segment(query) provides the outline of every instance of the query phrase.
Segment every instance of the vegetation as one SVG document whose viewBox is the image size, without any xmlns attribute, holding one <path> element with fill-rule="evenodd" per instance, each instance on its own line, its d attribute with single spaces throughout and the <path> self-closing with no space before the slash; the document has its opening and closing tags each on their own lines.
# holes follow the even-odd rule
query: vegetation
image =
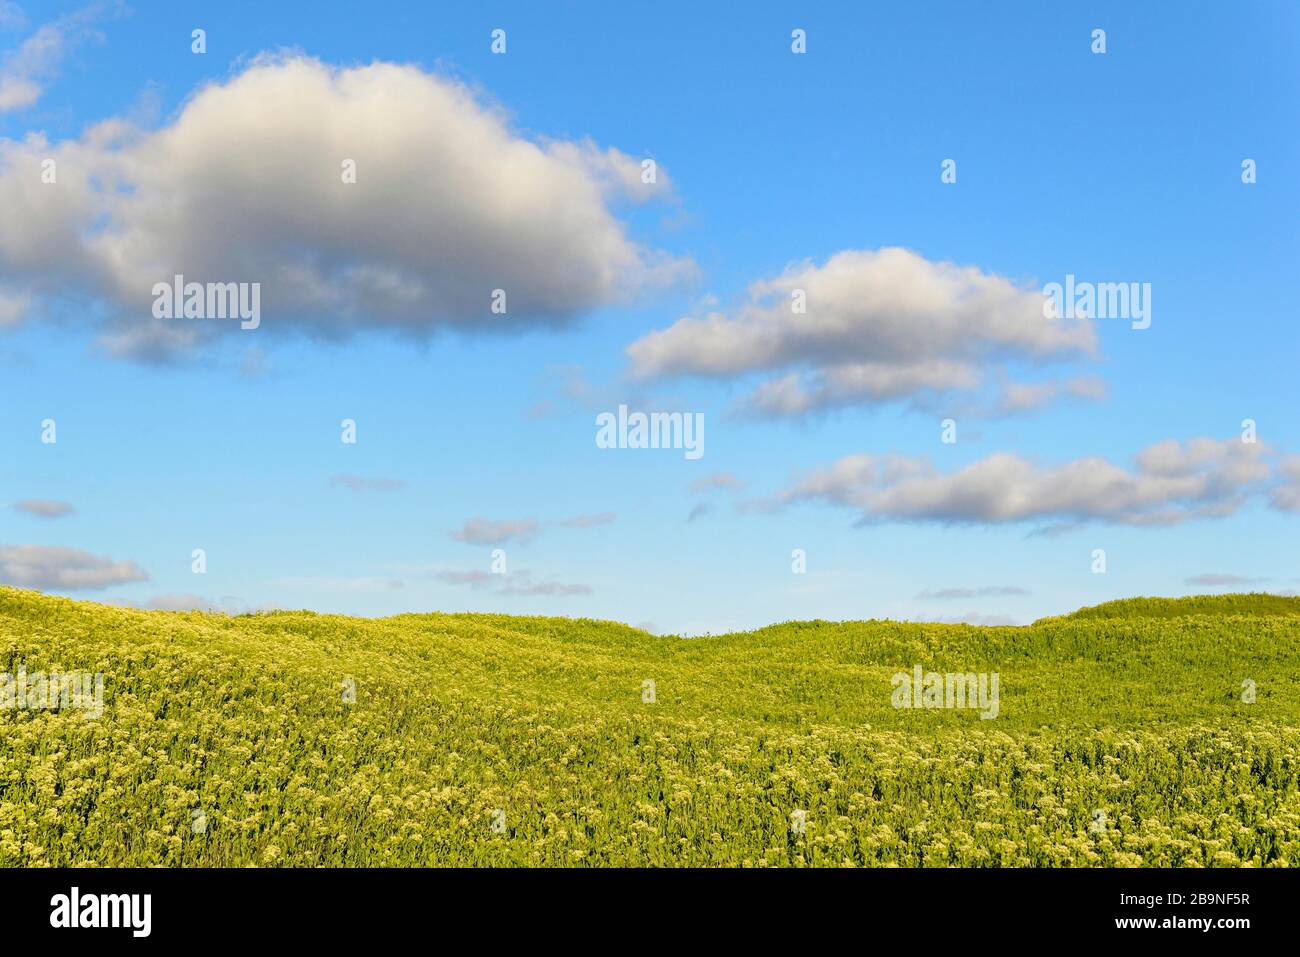
<svg viewBox="0 0 1300 957">
<path fill-rule="evenodd" d="M 653 635 L 613 622 L 486 615 L 410 614 L 375 621 L 293 611 L 237 616 L 128 610 L 0 587 L 0 673 L 101 672 L 104 712 L 97 720 L 74 708 L 0 710 L 0 865 L 340 865 L 1297 866 L 1300 854 L 1300 601 L 1270 596 L 1117 602 L 1021 628 L 891 622 L 792 622 L 752 632 L 689 640 Z M 895 709 L 891 678 L 917 665 L 928 672 L 999 673 L 1000 704 L 992 721 L 969 709 Z"/>
</svg>

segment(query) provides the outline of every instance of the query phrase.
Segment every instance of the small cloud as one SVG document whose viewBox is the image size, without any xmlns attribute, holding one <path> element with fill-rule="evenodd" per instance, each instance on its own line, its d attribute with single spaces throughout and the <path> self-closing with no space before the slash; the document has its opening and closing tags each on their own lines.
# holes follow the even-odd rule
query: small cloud
<svg viewBox="0 0 1300 957">
<path fill-rule="evenodd" d="M 405 488 L 407 483 L 403 480 L 388 478 L 369 478 L 356 475 L 346 474 L 332 476 L 329 483 L 333 486 L 341 486 L 346 487 L 356 492 L 371 491 L 393 491 Z"/>
<path fill-rule="evenodd" d="M 1237 586 L 1263 583 L 1270 579 L 1264 578 L 1243 577 L 1238 575 L 1209 573 L 1191 576 L 1185 579 L 1185 584 L 1192 586 L 1214 587 L 1219 586 Z"/>
<path fill-rule="evenodd" d="M 44 83 L 58 75 L 61 64 L 78 46 L 102 36 L 93 26 L 104 14 L 108 4 L 98 3 L 42 25 L 15 50 L 8 55 L 0 67 L 0 113 L 21 109 L 37 103 L 44 91 Z M 22 14 L 15 4 L 0 2 L 0 26 L 14 26 L 20 23 Z"/>
<path fill-rule="evenodd" d="M 570 596 L 591 594 L 592 590 L 589 586 L 580 584 L 568 584 L 553 582 L 533 582 L 522 576 L 515 578 L 508 578 L 505 588 L 501 590 L 501 594 L 532 596 Z"/>
<path fill-rule="evenodd" d="M 75 509 L 70 503 L 53 500 L 28 499 L 17 502 L 12 505 L 14 510 L 35 516 L 50 519 L 59 518 L 74 513 Z"/>
<path fill-rule="evenodd" d="M 436 572 L 434 577 L 448 584 L 459 585 L 468 585 L 475 590 L 485 587 L 494 583 L 498 577 L 481 570 L 461 571 L 449 571 Z"/>
<path fill-rule="evenodd" d="M 733 474 L 725 472 L 716 472 L 691 482 L 688 490 L 694 494 L 707 492 L 715 490 L 740 490 L 745 484 Z"/>
<path fill-rule="evenodd" d="M 576 528 L 588 528 L 613 523 L 617 516 L 612 511 L 592 514 L 582 514 L 560 522 L 560 526 Z"/>
<path fill-rule="evenodd" d="M 934 600 L 967 599 L 979 597 L 1029 595 L 1029 590 L 1016 586 L 986 586 L 977 588 L 971 588 L 953 587 L 922 591 L 915 598 L 923 600 Z"/>
<path fill-rule="evenodd" d="M 38 589 L 97 590 L 118 585 L 149 580 L 148 574 L 133 561 L 119 561 L 73 548 L 25 544 L 21 545 L 0 545 L 0 583 Z"/>
<path fill-rule="evenodd" d="M 491 574 L 481 570 L 458 571 L 454 570 L 441 570 L 434 573 L 435 578 L 448 584 L 466 585 L 475 590 L 500 585 L 495 590 L 496 594 L 522 596 L 570 596 L 590 594 L 593 590 L 587 585 L 535 580 L 531 572 L 525 568 L 510 575 Z"/>
<path fill-rule="evenodd" d="M 500 545 L 512 540 L 524 544 L 539 535 L 539 524 L 535 518 L 495 521 L 477 517 L 466 522 L 460 530 L 450 533 L 453 539 L 469 544 L 482 545 Z"/>
<path fill-rule="evenodd" d="M 688 516 L 687 521 L 692 522 L 699 518 L 712 512 L 713 510 L 712 506 L 707 503 L 700 503 L 693 507 Z"/>
<path fill-rule="evenodd" d="M 547 399 L 541 399 L 532 405 L 527 412 L 528 419 L 539 419 L 551 417 L 556 414 L 557 410 L 555 403 Z"/>
</svg>

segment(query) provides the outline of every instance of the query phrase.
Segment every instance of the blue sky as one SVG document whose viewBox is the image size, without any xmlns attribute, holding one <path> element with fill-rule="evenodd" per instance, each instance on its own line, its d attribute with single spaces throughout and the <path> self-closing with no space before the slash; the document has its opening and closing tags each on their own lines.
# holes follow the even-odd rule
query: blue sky
<svg viewBox="0 0 1300 957">
<path fill-rule="evenodd" d="M 1087 5 L 759 5 L 711 11 L 695 5 L 485 4 L 458 10 L 412 4 L 25 3 L 0 6 L 0 580 L 80 597 L 139 604 L 303 607 L 366 615 L 458 609 L 611 618 L 678 633 L 716 632 L 794 618 L 893 617 L 1023 621 L 1124 595 L 1297 589 L 1297 341 L 1290 285 L 1297 259 L 1297 9 L 1291 4 Z M 145 281 L 186 268 L 192 280 L 262 282 L 268 302 L 258 330 L 228 329 L 164 348 Z M 1067 274 L 1096 282 L 1151 283 L 1151 327 L 1095 316 L 1089 350 L 1022 318 L 1026 301 Z M 620 405 L 704 414 L 706 451 L 597 448 L 595 415 Z M 942 367 L 925 381 L 777 411 L 754 403 L 766 383 L 833 381 L 856 356 L 875 376 Z M 358 265 L 413 283 L 417 306 L 389 315 L 349 284 Z M 451 305 L 473 275 L 498 276 L 524 305 L 496 319 Z M 806 321 L 750 293 L 759 282 L 811 289 Z M 316 172 L 361 154 L 358 193 L 336 194 Z M 607 185 L 649 157 L 663 175 L 649 196 Z M 484 117 L 496 117 L 515 164 L 475 154 Z M 276 269 L 319 264 L 319 302 Z M 877 482 L 841 462 L 851 455 L 899 465 Z M 265 273 L 198 275 L 206 264 L 251 262 Z M 132 129 L 123 146 L 93 131 L 107 120 Z M 1006 386 L 1033 383 L 1043 395 L 1008 404 Z M 58 157 L 59 182 L 41 183 L 38 159 Z M 491 576 L 491 550 L 506 550 L 508 575 Z M 956 419 L 957 443 L 940 442 L 942 419 Z M 357 444 L 339 441 L 344 418 L 357 421 Z M 207 551 L 207 573 L 191 572 L 192 549 Z M 44 419 L 57 421 L 57 443 L 40 442 Z M 1256 421 L 1258 443 L 1241 442 L 1243 419 Z M 806 54 L 791 52 L 793 29 L 806 30 Z M 956 160 L 957 182 L 940 182 L 943 160 Z M 506 30 L 506 53 L 491 52 L 492 30 Z M 191 52 L 193 29 L 206 30 L 206 53 Z M 1255 160 L 1258 181 L 1242 183 L 1242 160 Z M 792 572 L 792 549 L 806 551 L 807 572 Z M 1106 550 L 1106 573 L 1093 574 L 1093 550 Z M 307 201 L 281 199 L 300 179 Z"/>
</svg>

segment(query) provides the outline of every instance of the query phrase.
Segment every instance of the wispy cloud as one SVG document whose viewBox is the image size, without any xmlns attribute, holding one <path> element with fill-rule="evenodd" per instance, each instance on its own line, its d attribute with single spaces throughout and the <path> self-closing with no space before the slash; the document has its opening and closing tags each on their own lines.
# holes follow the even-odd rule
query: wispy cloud
<svg viewBox="0 0 1300 957">
<path fill-rule="evenodd" d="M 589 585 L 537 580 L 529 570 L 523 569 L 511 574 L 493 574 L 480 570 L 437 570 L 432 577 L 447 584 L 467 586 L 475 590 L 490 589 L 499 595 L 522 596 L 551 596 L 564 597 L 591 594 L 593 590 Z"/>
<path fill-rule="evenodd" d="M 698 494 L 716 490 L 737 490 L 742 488 L 745 484 L 732 473 L 718 471 L 690 482 L 689 491 L 693 494 Z"/>
<path fill-rule="evenodd" d="M 374 491 L 395 491 L 405 488 L 407 483 L 403 480 L 390 478 L 376 477 L 372 478 L 349 474 L 331 476 L 330 485 L 346 487 L 355 492 Z"/>
<path fill-rule="evenodd" d="M 514 520 L 502 520 L 496 521 L 477 517 L 466 521 L 462 528 L 451 533 L 453 539 L 469 544 L 480 545 L 498 545 L 513 541 L 524 543 L 530 541 L 540 533 L 540 526 L 536 518 L 526 518 Z"/>
<path fill-rule="evenodd" d="M 45 83 L 57 76 L 64 60 L 82 44 L 103 37 L 94 25 L 113 10 L 121 10 L 120 4 L 98 3 L 45 24 L 40 27 L 0 64 L 0 113 L 26 108 L 36 103 L 43 94 Z M 21 12 L 14 4 L 0 4 L 0 24 L 9 26 L 20 25 Z"/>
<path fill-rule="evenodd" d="M 54 500 L 29 499 L 15 502 L 11 508 L 17 511 L 38 517 L 50 519 L 63 517 L 74 513 L 75 509 L 70 503 Z"/>
<path fill-rule="evenodd" d="M 1214 587 L 1219 586 L 1240 586 L 1268 582 L 1268 578 L 1245 577 L 1231 574 L 1224 574 L 1209 573 L 1191 576 L 1185 579 L 1185 584 L 1192 586 Z"/>
<path fill-rule="evenodd" d="M 616 519 L 616 514 L 612 512 L 601 512 L 603 513 L 584 514 L 560 521 L 560 526 L 575 528 L 588 528 L 613 523 Z"/>
<path fill-rule="evenodd" d="M 456 571 L 450 570 L 444 570 L 433 573 L 436 579 L 445 583 L 455 585 L 467 585 L 475 590 L 499 584 L 502 576 L 494 575 L 482 570 Z"/>
<path fill-rule="evenodd" d="M 1051 380 L 1042 382 L 1026 383 L 1005 383 L 996 408 L 998 414 L 1008 414 L 1036 410 L 1044 407 L 1064 396 L 1100 401 L 1106 397 L 1108 390 L 1104 381 L 1094 376 L 1078 376 L 1062 382 Z"/>
<path fill-rule="evenodd" d="M 1017 586 L 984 586 L 976 588 L 953 587 L 922 591 L 916 597 L 921 600 L 936 600 L 967 599 L 979 597 L 1004 596 L 1018 596 L 1031 594 L 1028 590 Z"/>
<path fill-rule="evenodd" d="M 514 576 L 507 576 L 506 584 L 501 593 L 507 595 L 536 596 L 558 596 L 562 597 L 592 594 L 593 588 L 583 584 L 570 584 L 547 581 L 534 581 L 524 572 Z"/>
</svg>

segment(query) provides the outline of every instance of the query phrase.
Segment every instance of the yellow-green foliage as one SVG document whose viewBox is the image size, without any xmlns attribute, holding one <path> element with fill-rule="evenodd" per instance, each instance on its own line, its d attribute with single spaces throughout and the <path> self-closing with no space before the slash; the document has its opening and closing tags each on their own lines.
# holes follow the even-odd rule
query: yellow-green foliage
<svg viewBox="0 0 1300 957">
<path fill-rule="evenodd" d="M 1300 865 L 1300 621 L 1291 602 L 1156 603 L 1160 611 L 1067 616 L 1016 629 L 887 622 L 791 623 L 742 634 L 684 640 L 601 621 L 435 614 L 364 620 L 300 612 L 231 616 L 125 610 L 0 588 L 0 670 L 103 672 L 106 710 L 98 721 L 74 711 L 0 710 L 0 865 L 1186 865 Z M 895 710 L 890 676 L 918 664 L 927 670 L 1000 673 L 1000 709 L 995 721 L 968 710 Z M 806 811 L 805 833 L 791 831 L 791 813 Z M 193 834 L 193 810 L 203 809 L 207 830 Z M 655 703 L 643 702 L 644 680 L 654 680 Z M 346 678 L 355 681 L 355 703 L 340 694 Z M 1257 686 L 1255 702 L 1241 700 L 1247 679 Z"/>
</svg>

